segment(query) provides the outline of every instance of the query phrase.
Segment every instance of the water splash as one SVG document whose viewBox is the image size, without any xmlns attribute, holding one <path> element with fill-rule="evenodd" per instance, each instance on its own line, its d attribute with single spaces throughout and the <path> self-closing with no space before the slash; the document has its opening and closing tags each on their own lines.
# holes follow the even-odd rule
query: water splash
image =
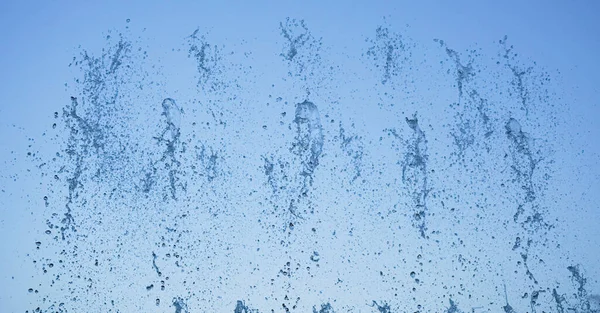
<svg viewBox="0 0 600 313">
<path fill-rule="evenodd" d="M 39 240 L 31 257 L 40 273 L 40 286 L 31 286 L 32 301 L 44 304 L 37 312 L 74 311 L 91 308 L 104 311 L 153 310 L 161 307 L 178 312 L 233 306 L 232 299 L 245 299 L 262 311 L 346 311 L 411 312 L 411 298 L 419 311 L 464 312 L 460 308 L 485 304 L 504 312 L 549 311 L 596 312 L 596 300 L 578 266 L 568 267 L 575 286 L 559 288 L 553 281 L 569 273 L 554 273 L 540 255 L 560 252 L 547 216 L 554 207 L 548 195 L 551 154 L 548 147 L 549 130 L 539 128 L 548 117 L 539 109 L 544 97 L 535 83 L 536 67 L 523 67 L 504 39 L 500 66 L 485 68 L 491 58 L 482 51 L 458 52 L 441 41 L 432 54 L 440 53 L 438 72 L 422 74 L 413 52 L 422 49 L 406 34 L 395 33 L 389 25 L 377 27 L 374 38 L 367 40 L 367 69 L 375 69 L 377 83 L 361 78 L 350 94 L 343 88 L 353 74 L 341 64 L 323 65 L 328 52 L 302 21 L 287 19 L 279 25 L 284 47 L 271 64 L 286 63 L 281 82 L 265 82 L 258 69 L 243 77 L 233 70 L 224 48 L 211 43 L 197 30 L 183 40 L 197 75 L 196 86 L 185 92 L 172 92 L 147 70 L 147 54 L 133 42 L 119 35 L 96 58 L 86 51 L 73 62 L 84 77 L 76 81 L 77 95 L 63 108 L 64 142 L 57 140 L 58 155 L 46 161 L 57 171 L 42 170 L 52 181 L 47 190 L 64 190 L 64 201 L 44 200 L 48 216 L 42 234 L 63 234 L 53 241 Z M 525 296 L 509 299 L 491 288 L 500 275 Z M 368 113 L 357 117 L 344 107 L 349 100 L 369 102 Z M 376 98 L 405 97 L 412 100 L 383 108 L 376 105 Z M 448 86 L 424 86 L 406 92 L 425 75 Z M 258 107 L 266 83 L 277 100 Z M 235 303 L 235 313 L 259 312 L 240 300 Z M 451 302 L 430 300 L 422 293 L 437 293 Z M 380 130 L 394 138 L 391 150 L 383 142 Z M 385 211 L 405 213 L 410 222 L 386 215 Z M 432 97 L 432 87 L 450 97 L 442 100 Z M 79 295 L 69 301 L 55 296 L 55 292 Z M 121 288 L 141 296 L 134 301 L 123 294 Z M 348 121 L 358 121 L 368 131 L 359 131 Z M 246 68 L 257 66 L 250 58 Z M 515 265 L 514 271 L 500 272 Z"/>
<path fill-rule="evenodd" d="M 314 172 L 319 164 L 319 159 L 323 150 L 324 140 L 323 132 L 319 112 L 315 104 L 305 100 L 304 102 L 296 104 L 296 109 L 294 122 L 296 125 L 296 136 L 295 141 L 292 145 L 292 151 L 301 159 L 302 167 L 300 174 L 308 180 L 308 184 L 312 184 Z M 305 183 L 303 189 L 307 188 Z"/>
</svg>

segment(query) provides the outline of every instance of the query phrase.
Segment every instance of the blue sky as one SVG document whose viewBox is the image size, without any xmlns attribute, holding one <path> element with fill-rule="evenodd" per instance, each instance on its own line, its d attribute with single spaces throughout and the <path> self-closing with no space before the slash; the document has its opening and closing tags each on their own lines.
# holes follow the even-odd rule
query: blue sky
<svg viewBox="0 0 600 313">
<path fill-rule="evenodd" d="M 109 247 L 125 228 L 139 247 L 125 250 L 127 261 L 115 261 L 125 276 L 127 265 L 138 274 L 132 286 L 153 284 L 161 305 L 144 289 L 129 288 L 104 269 L 82 271 L 103 281 L 99 285 L 128 293 L 140 302 L 122 300 L 111 309 L 124 311 L 149 310 L 172 312 L 176 308 L 171 296 L 160 296 L 151 255 L 179 215 L 157 209 L 149 197 L 123 196 L 131 210 L 121 214 L 114 208 L 124 204 L 101 196 L 123 169 L 148 161 L 153 167 L 172 156 L 175 164 L 184 160 L 156 149 L 154 139 L 139 130 L 161 134 L 163 98 L 174 98 L 182 112 L 181 137 L 202 141 L 202 155 L 213 153 L 223 159 L 223 175 L 202 184 L 189 179 L 186 196 L 164 205 L 178 212 L 196 201 L 229 213 L 196 213 L 213 226 L 196 226 L 191 221 L 175 223 L 193 235 L 214 231 L 215 239 L 190 250 L 173 250 L 192 258 L 197 251 L 212 252 L 223 265 L 212 264 L 211 273 L 233 273 L 224 287 L 215 288 L 212 280 L 173 272 L 174 281 L 191 281 L 205 289 L 216 288 L 214 294 L 202 294 L 187 286 L 168 287 L 195 313 L 201 303 L 208 303 L 222 311 L 231 311 L 238 299 L 265 313 L 285 292 L 302 294 L 298 307 L 307 308 L 325 303 L 348 309 L 354 300 L 356 312 L 370 312 L 372 300 L 387 302 L 400 310 L 423 304 L 425 311 L 443 307 L 441 299 L 429 299 L 427 294 L 442 294 L 451 279 L 435 271 L 455 271 L 454 251 L 467 259 L 467 273 L 486 268 L 483 279 L 507 285 L 515 299 L 537 287 L 523 273 L 520 252 L 539 262 L 536 274 L 551 288 L 551 281 L 570 283 L 564 264 L 580 264 L 588 278 L 589 294 L 599 294 L 598 239 L 600 168 L 599 128 L 595 119 L 600 113 L 600 64 L 596 56 L 600 43 L 596 1 L 411 1 L 303 2 L 279 1 L 177 2 L 144 1 L 87 3 L 71 1 L 4 1 L 0 6 L 2 37 L 0 88 L 4 97 L 0 112 L 4 118 L 0 126 L 1 161 L 0 234 L 5 238 L 0 247 L 0 311 L 24 311 L 69 297 L 64 287 L 48 287 L 48 278 L 41 273 L 41 260 L 56 258 L 57 251 L 82 245 Z M 62 210 L 68 190 L 65 180 L 52 183 L 53 169 L 62 162 L 51 159 L 69 143 L 66 120 L 52 116 L 70 104 L 70 96 L 86 99 L 85 84 L 75 82 L 86 70 L 68 64 L 84 50 L 97 57 L 121 31 L 133 47 L 149 53 L 145 60 L 133 49 L 133 68 L 123 77 L 150 77 L 157 85 L 142 83 L 144 92 L 114 81 L 108 83 L 135 104 L 129 110 L 138 117 L 115 126 L 124 134 L 135 133 L 139 144 L 152 143 L 143 159 L 136 154 L 111 169 L 116 173 L 105 181 L 89 178 L 80 192 L 89 204 L 79 204 L 77 213 L 91 224 L 81 223 L 80 239 L 67 242 L 45 238 L 40 251 L 35 248 L 53 211 Z M 466 173 L 441 155 L 454 155 L 450 132 L 457 116 L 470 117 L 452 103 L 457 100 L 454 60 L 433 39 L 443 39 L 446 47 L 460 53 L 462 65 L 472 55 L 478 79 L 465 82 L 467 89 L 489 94 L 491 115 L 497 116 L 497 139 L 504 147 L 480 145 L 471 157 L 478 159 L 486 148 L 490 152 Z M 506 35 L 516 54 L 515 63 L 552 77 L 548 86 L 529 80 L 532 101 L 548 87 L 548 101 L 538 103 L 531 118 L 512 106 L 510 73 L 494 68 L 501 47 L 497 43 Z M 412 54 L 398 64 L 397 78 L 386 85 L 378 79 L 379 69 L 364 55 L 369 45 L 376 45 L 375 29 L 381 25 L 400 35 Z M 226 60 L 211 80 L 238 83 L 240 87 L 212 93 L 201 88 L 194 59 L 186 57 L 190 36 L 196 29 Z M 434 264 L 420 276 L 424 287 L 406 299 L 423 297 L 423 301 L 393 300 L 391 286 L 405 284 L 394 276 L 406 264 L 390 254 L 398 249 L 426 255 Z M 279 26 L 286 18 L 303 19 L 320 48 L 318 61 L 310 49 L 300 51 L 297 63 L 284 61 L 279 54 L 287 48 Z M 316 208 L 317 214 L 304 217 L 287 237 L 264 225 L 287 220 L 276 209 L 305 187 L 310 190 L 305 209 Z M 268 280 L 278 272 L 281 258 L 297 262 L 320 247 L 321 268 L 312 273 L 319 281 L 300 275 L 269 288 Z M 438 246 L 411 233 L 417 222 L 399 208 L 410 207 L 414 192 L 429 199 L 428 221 L 438 221 Z M 408 183 L 399 178 L 410 151 L 419 145 L 419 131 L 411 132 L 404 120 L 417 111 L 430 159 L 426 170 L 415 166 Z M 542 206 L 553 231 L 532 233 L 509 223 L 519 203 L 534 211 Z M 459 300 L 464 312 L 482 302 L 495 303 L 486 310 L 499 311 L 505 296 L 500 285 L 472 298 L 453 289 L 447 297 Z M 533 202 L 519 198 L 519 179 L 510 178 L 511 169 L 529 163 L 539 165 L 530 179 L 544 197 Z M 307 155 L 296 147 L 302 144 L 303 127 L 308 127 L 308 142 L 318 137 L 311 129 L 322 124 L 325 141 L 322 153 Z M 509 116 L 519 119 L 532 152 L 523 154 L 517 141 L 502 128 Z M 295 110 L 305 98 L 317 104 L 319 120 L 302 124 Z M 81 302 L 66 304 L 71 308 L 93 305 L 104 311 L 113 294 L 101 291 L 99 296 L 83 296 Z M 260 176 L 268 163 L 287 162 L 288 178 Z M 103 214 L 116 217 L 96 242 L 92 241 L 95 218 Z M 80 255 L 70 255 L 73 272 L 85 267 L 96 252 L 84 247 Z M 253 266 L 220 250 L 223 244 L 239 255 L 260 248 L 262 257 L 252 256 Z M 220 115 L 228 126 L 213 126 L 195 134 L 195 120 L 217 122 Z M 366 183 L 359 184 L 336 172 L 349 173 L 361 167 Z M 516 235 L 533 240 L 531 248 L 510 249 Z M 311 76 L 304 81 L 291 74 L 298 66 L 308 65 Z M 476 280 L 458 273 L 458 280 L 474 290 L 481 287 Z M 510 303 L 519 312 L 529 309 L 529 297 Z M 453 246 L 452 229 L 468 242 L 463 248 Z M 390 277 L 364 274 L 379 267 L 389 269 Z M 463 219 L 453 220 L 446 207 L 455 204 Z M 198 184 L 213 191 L 199 196 L 190 192 Z M 236 281 L 244 279 L 253 280 L 256 287 L 245 290 Z M 342 125 L 354 146 L 340 144 Z M 143 205 L 150 205 L 155 211 L 134 217 Z M 333 232 L 311 237 L 313 227 Z M 315 157 L 321 161 L 316 170 L 306 162 Z M 495 238 L 512 240 L 508 250 Z M 247 215 L 241 224 L 248 234 L 232 226 Z M 105 210 L 85 208 L 90 205 L 106 204 Z M 370 259 L 371 247 L 384 255 Z M 54 193 L 47 208 L 42 196 Z M 247 273 L 255 266 L 262 268 L 262 274 Z M 129 229 L 127 225 L 138 218 L 141 225 Z M 333 283 L 345 272 L 347 283 Z M 361 152 L 360 162 L 345 159 Z M 212 158 L 196 166 L 209 169 Z M 248 212 L 230 209 L 248 204 Z M 289 191 L 268 192 L 273 185 Z M 40 288 L 40 295 L 28 293 L 29 288 Z M 355 208 L 355 213 L 341 213 L 342 208 Z M 157 262 L 167 264 L 169 259 L 161 255 Z M 232 93 L 240 102 L 225 100 Z M 282 249 L 278 239 L 290 241 Z M 103 165 L 90 160 L 89 168 Z M 65 163 L 67 175 L 74 163 Z"/>
</svg>

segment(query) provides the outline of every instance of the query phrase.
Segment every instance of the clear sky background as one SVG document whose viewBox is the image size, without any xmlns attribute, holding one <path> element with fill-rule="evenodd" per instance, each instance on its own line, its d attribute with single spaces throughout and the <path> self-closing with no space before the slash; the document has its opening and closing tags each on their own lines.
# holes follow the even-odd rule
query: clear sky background
<svg viewBox="0 0 600 313">
<path fill-rule="evenodd" d="M 495 250 L 504 251 L 499 245 L 480 256 L 477 247 L 485 247 L 491 236 L 513 240 L 511 231 L 536 241 L 531 249 L 520 253 L 530 253 L 531 260 L 544 259 L 537 278 L 548 273 L 548 281 L 560 280 L 551 276 L 553 264 L 580 264 L 587 279 L 587 293 L 600 294 L 600 127 L 596 119 L 600 116 L 600 63 L 596 55 L 600 49 L 600 5 L 597 1 L 219 1 L 164 2 L 161 1 L 4 1 L 0 3 L 1 50 L 0 50 L 0 93 L 3 95 L 0 113 L 0 312 L 23 312 L 39 306 L 47 310 L 51 301 L 65 302 L 72 296 L 67 289 L 48 287 L 48 282 L 41 277 L 41 261 L 65 248 L 59 239 L 45 252 L 36 251 L 35 243 L 42 236 L 52 209 L 45 209 L 43 197 L 56 187 L 57 200 L 50 205 L 63 205 L 67 186 L 47 183 L 52 171 L 39 164 L 52 162 L 51 157 L 62 148 L 59 131 L 53 131 L 54 112 L 61 112 L 70 103 L 70 96 L 83 88 L 73 81 L 83 73 L 76 66 L 68 67 L 83 49 L 98 56 L 103 48 L 109 48 L 105 38 L 108 30 L 127 33 L 132 41 L 151 56 L 144 69 L 163 80 L 162 86 L 145 85 L 150 92 L 157 91 L 155 103 L 140 101 L 138 107 L 154 105 L 160 113 L 162 98 L 188 99 L 180 102 L 188 119 L 182 125 L 197 117 L 201 120 L 206 115 L 192 103 L 221 95 L 195 93 L 195 64 L 179 56 L 186 54 L 186 38 L 196 29 L 215 45 L 223 45 L 225 51 L 251 52 L 252 56 L 243 66 L 253 66 L 247 77 L 234 71 L 222 74 L 225 80 L 235 75 L 239 81 L 252 81 L 254 85 L 241 83 L 240 98 L 258 103 L 270 101 L 272 105 L 238 112 L 236 106 L 223 109 L 225 116 L 234 116 L 227 122 L 233 125 L 212 137 L 210 134 L 198 134 L 205 142 L 221 143 L 229 149 L 227 161 L 240 160 L 249 148 L 265 154 L 285 154 L 288 148 L 275 148 L 293 141 L 293 128 L 291 137 L 260 137 L 248 124 L 278 124 L 279 104 L 265 95 L 281 96 L 289 102 L 288 118 L 294 114 L 293 104 L 300 103 L 305 96 L 302 83 L 280 83 L 284 86 L 274 92 L 270 84 L 285 76 L 286 64 L 279 55 L 286 41 L 280 35 L 279 23 L 287 18 L 303 19 L 313 36 L 322 38 L 324 63 L 341 65 L 342 69 L 323 76 L 338 83 L 323 83 L 313 93 L 327 137 L 335 138 L 337 123 L 345 123 L 346 131 L 352 123 L 357 123 L 354 131 L 365 140 L 364 146 L 374 151 L 366 154 L 373 163 L 384 160 L 388 166 L 398 161 L 385 158 L 394 151 L 380 152 L 376 139 L 382 135 L 388 147 L 394 141 L 382 132 L 387 124 L 406 131 L 402 138 L 411 141 L 404 118 L 411 117 L 415 107 L 425 116 L 422 128 L 428 136 L 430 158 L 434 159 L 435 145 L 446 146 L 436 135 L 446 129 L 448 102 L 433 107 L 420 108 L 409 103 L 403 104 L 399 95 L 396 100 L 385 100 L 387 89 L 374 78 L 360 76 L 368 72 L 359 68 L 373 66 L 358 60 L 367 45 L 364 38 L 372 38 L 378 25 L 386 25 L 403 35 L 407 42 L 414 42 L 413 60 L 428 60 L 427 68 L 415 79 L 418 91 L 431 90 L 420 98 L 423 102 L 448 99 L 456 89 L 450 82 L 437 90 L 437 79 L 444 80 L 432 74 L 430 82 L 427 76 L 435 63 L 445 62 L 444 65 L 453 70 L 453 63 L 442 49 L 432 53 L 433 39 L 442 39 L 451 49 L 462 53 L 468 49 L 481 49 L 482 60 L 497 58 L 498 41 L 506 35 L 523 65 L 535 62 L 535 68 L 548 72 L 552 79 L 550 101 L 555 107 L 543 111 L 534 122 L 521 122 L 525 131 L 536 137 L 546 134 L 543 140 L 553 147 L 552 153 L 541 154 L 552 161 L 552 177 L 546 185 L 547 200 L 540 205 L 549 205 L 549 220 L 555 224 L 553 236 L 501 227 L 502 213 L 481 213 L 490 219 L 478 222 L 478 218 L 465 211 L 464 223 L 453 221 L 440 227 L 443 236 L 451 236 L 453 226 L 465 231 L 461 236 L 473 239 L 464 256 L 471 261 L 466 269 L 489 267 Z M 277 218 L 259 213 L 247 213 L 255 222 L 242 222 L 250 233 L 232 231 L 241 241 L 228 241 L 228 238 L 215 239 L 214 242 L 227 242 L 237 254 L 255 250 L 249 238 L 262 238 L 263 245 L 256 244 L 265 254 L 262 259 L 256 256 L 252 267 L 207 243 L 204 251 L 214 251 L 216 259 L 227 265 L 216 265 L 210 270 L 216 273 L 229 273 L 241 280 L 243 276 L 251 281 L 254 274 L 248 274 L 255 264 L 261 264 L 263 272 L 255 284 L 259 287 L 247 291 L 233 278 L 218 289 L 221 294 L 190 294 L 190 289 L 213 289 L 214 279 L 198 280 L 196 286 L 172 287 L 170 290 L 179 291 L 190 312 L 200 312 L 199 305 L 207 302 L 212 308 L 209 311 L 233 311 L 236 300 L 244 300 L 262 312 L 269 312 L 278 293 L 268 289 L 271 272 L 277 273 L 279 259 L 289 258 L 294 263 L 303 253 L 312 253 L 311 242 L 315 238 L 304 236 L 302 228 L 285 239 L 290 243 L 284 248 L 278 246 L 279 236 L 264 233 L 258 225 Z M 396 232 L 375 235 L 369 231 L 381 226 L 359 215 L 338 215 L 332 207 L 376 202 L 382 206 L 402 203 L 403 200 L 390 200 L 388 204 L 381 200 L 383 193 L 372 192 L 368 197 L 355 198 L 327 190 L 337 177 L 316 173 L 313 201 L 332 208 L 322 216 L 299 224 L 305 226 L 309 235 L 313 225 L 334 231 L 337 229 L 350 229 L 344 243 L 331 249 L 330 255 L 341 256 L 355 253 L 365 258 L 365 248 L 372 244 L 383 251 L 398 249 L 373 242 L 397 241 L 409 252 L 424 251 L 434 259 L 453 248 L 451 240 L 438 246 L 429 243 L 405 244 Z M 373 280 L 363 280 L 364 264 L 380 264 L 391 272 L 402 266 L 404 258 L 383 257 L 378 262 L 360 257 L 343 270 L 335 269 L 336 261 L 329 261 L 327 252 L 321 250 L 321 271 L 313 274 L 323 281 L 339 279 L 340 272 L 347 271 L 350 275 L 344 279 L 358 285 L 373 286 L 370 292 L 357 287 L 328 287 L 327 283 L 315 283 L 308 278 L 296 276 L 293 282 L 280 283 L 292 295 L 304 298 L 298 307 L 307 308 L 327 302 L 347 309 L 354 300 L 357 312 L 370 312 L 371 301 L 387 301 L 393 307 L 399 304 L 386 295 L 394 294 L 385 287 L 403 284 L 390 278 L 382 286 Z M 98 294 L 79 295 L 82 305 L 123 311 L 155 310 L 156 312 L 175 312 L 176 306 L 171 296 L 162 297 L 162 305 L 155 305 L 155 294 L 107 278 L 101 285 L 140 299 L 137 306 L 123 300 L 115 306 L 105 305 L 111 295 L 98 286 Z M 553 301 L 550 295 L 552 285 L 535 286 L 513 265 L 491 271 L 483 279 L 501 276 L 514 266 L 525 282 L 513 281 L 513 275 L 500 278 L 495 283 L 504 281 L 508 286 L 523 286 L 512 291 L 515 298 L 511 304 L 517 312 L 529 310 L 531 292 L 537 288 L 549 288 L 544 301 Z M 121 270 L 132 265 L 132 281 L 140 280 L 140 285 L 149 286 L 153 273 L 151 253 L 157 249 L 149 236 L 147 248 L 131 249 Z M 501 285 L 475 300 L 454 290 L 449 298 L 461 299 L 462 310 L 470 311 L 478 301 L 490 312 L 501 311 L 505 299 Z M 230 165 L 228 175 L 233 180 L 262 167 L 260 157 L 243 165 Z M 360 188 L 364 194 L 396 182 L 384 175 L 364 174 L 372 179 Z M 218 225 L 232 225 L 242 213 L 236 211 L 214 222 L 216 238 L 228 234 L 227 227 Z M 321 169 L 343 167 L 334 156 L 345 151 L 328 150 L 325 145 Z M 72 262 L 59 268 L 67 276 L 67 270 L 88 272 L 84 258 L 71 255 Z M 227 198 L 227 205 L 245 203 L 241 192 L 220 190 L 212 195 Z M 503 207 L 502 189 L 484 189 L 490 193 L 486 205 Z M 253 180 L 241 184 L 250 189 L 264 188 L 265 178 L 248 174 Z M 158 238 L 170 217 L 148 227 L 148 231 Z M 325 94 L 345 94 L 338 99 L 346 109 L 319 104 L 336 97 Z M 442 301 L 414 301 L 415 306 L 423 302 L 424 311 L 439 309 Z M 377 101 L 397 101 L 401 113 L 377 105 Z M 495 87 L 491 78 L 476 86 L 491 93 Z M 116 236 L 115 228 L 101 236 L 99 247 Z M 516 264 L 520 260 L 519 252 L 507 250 L 506 259 Z M 460 190 L 460 183 L 445 179 L 447 190 Z M 324 235 L 316 246 L 324 247 L 336 241 Z M 447 278 L 423 273 L 423 283 Z M 142 219 L 146 223 L 161 221 L 162 213 Z M 102 193 L 88 189 L 80 192 L 91 199 Z M 411 230 L 410 218 L 400 222 L 403 232 Z M 486 229 L 487 239 L 482 239 L 470 229 Z M 506 214 L 511 220 L 516 208 L 507 204 Z M 27 289 L 40 287 L 40 296 L 32 295 Z M 111 277 L 108 272 L 93 272 L 95 277 Z M 207 230 L 189 225 L 191 234 Z M 560 267 L 567 284 L 570 280 L 569 272 Z M 559 114 L 555 126 L 548 114 Z M 161 129 L 151 122 L 143 129 Z M 172 280 L 185 280 L 187 271 Z M 244 89 L 244 86 L 264 86 L 255 90 Z M 403 92 L 401 80 L 394 92 Z M 502 180 L 509 170 L 492 179 Z M 356 77 L 342 77 L 344 73 L 356 73 Z M 489 164 L 502 164 L 502 156 Z M 509 116 L 509 113 L 499 112 L 499 119 Z M 325 125 L 330 114 L 335 123 Z M 137 264 L 149 265 L 138 272 Z M 136 95 L 129 88 L 126 93 L 133 98 Z M 234 138 L 249 138 L 244 144 Z M 66 304 L 77 312 L 77 304 Z M 80 239 L 93 247 L 94 241 Z M 477 183 L 471 183 L 468 188 L 477 189 Z M 52 300 L 44 303 L 41 299 L 46 296 Z M 432 174 L 432 180 L 445 174 Z M 348 190 L 349 183 L 337 191 Z M 167 204 L 178 208 L 185 204 Z M 159 290 L 159 278 L 153 290 Z M 498 129 L 505 140 L 504 129 Z M 494 73 L 481 73 L 482 78 Z M 457 280 L 470 280 L 468 275 Z M 470 284 L 473 291 L 479 284 Z M 294 281 L 304 287 L 292 286 Z M 530 294 L 521 299 L 524 291 Z"/>
</svg>

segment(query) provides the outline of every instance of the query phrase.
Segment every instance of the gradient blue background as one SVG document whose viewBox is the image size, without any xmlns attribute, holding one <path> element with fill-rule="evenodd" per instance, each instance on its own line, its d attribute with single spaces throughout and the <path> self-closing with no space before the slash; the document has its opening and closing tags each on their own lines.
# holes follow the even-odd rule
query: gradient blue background
<svg viewBox="0 0 600 313">
<path fill-rule="evenodd" d="M 31 143 L 44 141 L 43 133 L 49 130 L 53 112 L 62 110 L 70 95 L 65 85 L 73 80 L 73 70 L 67 66 L 81 47 L 90 51 L 98 51 L 105 45 L 102 36 L 110 29 L 123 29 L 127 18 L 133 35 L 145 27 L 144 37 L 152 39 L 147 50 L 159 55 L 181 45 L 183 38 L 198 28 L 225 44 L 258 38 L 266 49 L 280 41 L 278 26 L 286 17 L 304 19 L 312 32 L 330 46 L 345 47 L 350 51 L 359 46 L 354 38 L 371 36 L 375 27 L 381 24 L 384 16 L 395 26 L 409 25 L 410 35 L 415 41 L 428 42 L 435 38 L 442 39 L 458 51 L 477 45 L 490 46 L 506 35 L 522 57 L 550 71 L 558 71 L 564 103 L 569 109 L 565 120 L 570 120 L 559 131 L 569 138 L 568 147 L 553 155 L 562 166 L 553 179 L 561 185 L 565 207 L 557 212 L 566 222 L 562 235 L 563 249 L 586 270 L 590 290 L 600 291 L 600 150 L 600 89 L 600 63 L 598 59 L 600 48 L 600 2 L 594 1 L 355 1 L 272 1 L 175 2 L 147 1 L 1 1 L 0 6 L 0 23 L 2 46 L 0 53 L 0 90 L 2 95 L 0 133 L 0 269 L 0 312 L 22 312 L 31 306 L 27 291 L 36 274 L 27 255 L 32 251 L 37 233 L 45 218 L 40 211 L 42 191 L 31 161 L 25 156 Z M 165 68 L 166 78 L 176 74 L 177 66 Z"/>
</svg>

